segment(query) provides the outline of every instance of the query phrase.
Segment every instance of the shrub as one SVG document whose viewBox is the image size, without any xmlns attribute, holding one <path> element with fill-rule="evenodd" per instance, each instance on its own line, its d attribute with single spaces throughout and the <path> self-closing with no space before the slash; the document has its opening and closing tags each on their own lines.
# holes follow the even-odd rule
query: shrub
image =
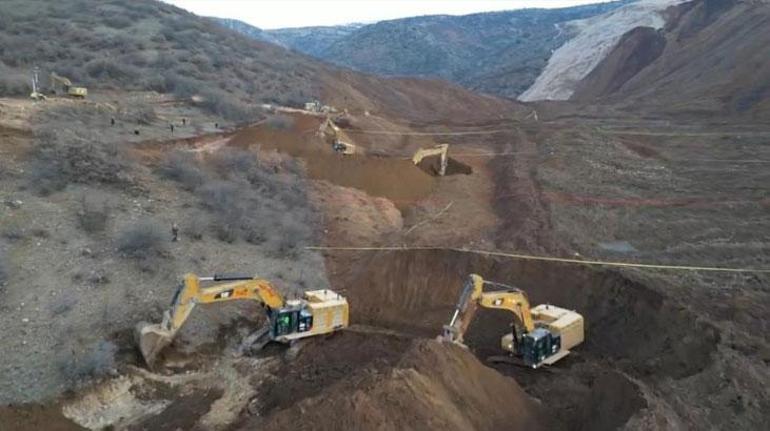
<svg viewBox="0 0 770 431">
<path fill-rule="evenodd" d="M 205 207 L 211 210 L 222 212 L 229 212 L 233 209 L 239 208 L 239 204 L 243 201 L 243 197 L 237 184 L 229 181 L 214 181 L 200 188 L 199 193 Z"/>
<path fill-rule="evenodd" d="M 141 76 L 140 70 L 128 64 L 117 64 L 111 61 L 100 59 L 98 60 L 93 60 L 86 65 L 86 71 L 90 77 L 96 80 L 101 81 L 134 82 Z M 100 49 L 104 49 L 103 47 L 99 47 Z"/>
<path fill-rule="evenodd" d="M 158 260 L 166 255 L 166 251 L 163 230 L 156 224 L 144 221 L 130 227 L 121 234 L 118 239 L 118 250 L 124 256 L 135 260 L 142 271 L 149 272 L 154 272 L 158 265 Z"/>
<path fill-rule="evenodd" d="M 75 387 L 79 387 L 87 383 L 91 380 L 103 377 L 112 373 L 116 367 L 116 363 L 115 356 L 118 351 L 117 346 L 112 342 L 105 340 L 101 340 L 92 346 L 89 350 L 79 355 L 74 354 L 60 364 L 60 370 L 69 384 Z"/>
<path fill-rule="evenodd" d="M 23 76 L 4 76 L 0 78 L 0 96 L 19 96 L 31 93 L 31 86 Z"/>
<path fill-rule="evenodd" d="M 104 231 L 106 227 L 110 212 L 110 209 L 105 199 L 92 196 L 88 196 L 84 194 L 81 199 L 80 205 L 80 209 L 77 214 L 79 223 L 82 229 L 88 233 L 95 233 Z"/>
<path fill-rule="evenodd" d="M 232 95 L 219 91 L 207 90 L 202 92 L 203 101 L 201 103 L 202 108 L 211 113 L 218 115 L 227 120 L 237 123 L 243 123 L 256 121 L 260 115 L 260 110 L 237 101 Z"/>
<path fill-rule="evenodd" d="M 225 178 L 240 176 L 247 177 L 259 169 L 259 162 L 256 155 L 251 151 L 232 148 L 224 148 L 216 153 L 210 158 L 210 162 L 216 171 L 220 173 Z"/>
<path fill-rule="evenodd" d="M 123 16 L 119 15 L 107 15 L 101 20 L 105 25 L 117 29 L 123 29 L 132 26 L 132 20 Z"/>
<path fill-rule="evenodd" d="M 176 150 L 168 155 L 159 170 L 161 175 L 165 178 L 173 180 L 179 183 L 185 190 L 192 191 L 201 186 L 206 180 L 206 176 L 194 158 L 193 154 Z"/>
<path fill-rule="evenodd" d="M 16 224 L 10 224 L 3 227 L 1 235 L 6 240 L 10 242 L 16 242 L 21 240 L 26 237 L 24 230 L 20 226 Z"/>
<path fill-rule="evenodd" d="M 199 216 L 191 219 L 187 224 L 182 226 L 182 235 L 185 235 L 191 239 L 196 241 L 202 239 L 206 230 L 207 222 L 205 218 L 201 216 Z"/>
<path fill-rule="evenodd" d="M 129 174 L 131 164 L 123 152 L 115 145 L 108 145 L 95 140 L 86 139 L 72 134 L 44 132 L 36 137 L 37 145 L 33 154 L 35 158 L 29 170 L 29 176 L 34 188 L 43 196 L 63 189 L 70 183 L 114 185 L 124 187 L 133 185 L 133 180 Z"/>
</svg>

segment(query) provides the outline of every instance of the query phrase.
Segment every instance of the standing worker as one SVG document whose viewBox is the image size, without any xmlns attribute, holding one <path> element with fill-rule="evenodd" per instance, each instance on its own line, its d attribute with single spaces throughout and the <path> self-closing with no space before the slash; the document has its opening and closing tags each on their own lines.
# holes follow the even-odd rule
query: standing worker
<svg viewBox="0 0 770 431">
<path fill-rule="evenodd" d="M 174 133 L 174 125 L 172 124 L 170 124 L 170 129 L 172 136 Z"/>
<path fill-rule="evenodd" d="M 172 225 L 171 229 L 172 231 L 172 242 L 177 242 L 179 239 L 179 228 L 177 224 L 177 223 L 174 222 Z"/>
</svg>

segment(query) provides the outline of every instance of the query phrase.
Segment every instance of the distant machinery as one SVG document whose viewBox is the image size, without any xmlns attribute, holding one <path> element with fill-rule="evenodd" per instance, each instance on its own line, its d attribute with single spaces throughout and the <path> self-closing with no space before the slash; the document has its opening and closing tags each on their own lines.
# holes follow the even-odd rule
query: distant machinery
<svg viewBox="0 0 770 431">
<path fill-rule="evenodd" d="M 440 144 L 430 148 L 425 149 L 421 148 L 416 151 L 412 158 L 412 160 L 415 165 L 419 165 L 425 157 L 437 156 L 440 158 L 439 162 L 438 175 L 443 177 L 446 173 L 448 162 L 448 156 L 447 156 L 449 145 L 447 144 Z"/>
<path fill-rule="evenodd" d="M 31 82 L 32 86 L 32 93 L 30 94 L 30 98 L 37 101 L 42 101 L 46 100 L 46 96 L 40 92 L 39 77 L 39 68 L 35 67 L 33 70 Z"/>
<path fill-rule="evenodd" d="M 54 72 L 51 72 L 49 77 L 51 82 L 51 86 L 54 93 L 57 94 L 60 92 L 76 98 L 84 98 L 87 96 L 88 92 L 87 88 L 73 85 L 70 79 L 59 75 Z"/>
</svg>

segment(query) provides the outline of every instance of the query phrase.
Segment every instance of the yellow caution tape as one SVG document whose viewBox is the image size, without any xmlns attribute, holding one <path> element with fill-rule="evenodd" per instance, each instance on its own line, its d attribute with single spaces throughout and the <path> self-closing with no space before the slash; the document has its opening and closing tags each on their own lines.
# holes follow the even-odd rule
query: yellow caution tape
<svg viewBox="0 0 770 431">
<path fill-rule="evenodd" d="M 653 264 L 576 259 L 522 254 L 461 248 L 426 246 L 397 246 L 365 247 L 345 246 L 339 247 L 321 246 L 304 247 L 308 250 L 325 251 L 399 251 L 422 250 L 439 250 L 502 257 L 525 260 L 555 262 L 596 266 L 625 267 L 669 270 L 690 271 L 724 272 L 731 273 L 770 273 L 770 269 L 717 267 L 705 266 L 673 265 Z"/>
</svg>

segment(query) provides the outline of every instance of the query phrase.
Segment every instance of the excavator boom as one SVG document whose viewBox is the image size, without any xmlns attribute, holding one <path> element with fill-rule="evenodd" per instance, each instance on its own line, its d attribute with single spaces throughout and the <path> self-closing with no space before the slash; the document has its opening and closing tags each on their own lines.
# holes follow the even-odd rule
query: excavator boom
<svg viewBox="0 0 770 431">
<path fill-rule="evenodd" d="M 248 299 L 260 302 L 269 308 L 281 308 L 284 304 L 284 300 L 267 281 L 251 277 L 227 277 L 217 276 L 200 278 L 194 274 L 186 274 L 183 283 L 175 293 L 170 309 L 164 312 L 163 319 L 160 324 L 149 324 L 142 322 L 136 327 L 136 336 L 140 350 L 147 364 L 152 366 L 160 352 L 172 342 L 177 332 L 182 326 L 198 303 L 205 304 L 224 301 L 243 299 Z M 200 287 L 201 281 L 226 281 L 228 282 L 209 287 Z"/>
<path fill-rule="evenodd" d="M 332 332 L 348 325 L 348 305 L 346 299 L 329 290 L 306 291 L 303 300 L 286 301 L 268 281 L 254 277 L 244 276 L 227 276 L 199 277 L 194 274 L 187 274 L 174 295 L 170 308 L 164 312 L 162 322 L 158 324 L 139 323 L 135 329 L 135 337 L 141 353 L 148 366 L 152 368 L 162 350 L 170 344 L 197 304 L 207 304 L 235 300 L 251 300 L 264 305 L 271 320 L 267 331 L 260 331 L 269 337 L 267 341 L 287 341 L 308 336 Z M 215 284 L 201 287 L 201 283 L 213 283 Z"/>
</svg>

